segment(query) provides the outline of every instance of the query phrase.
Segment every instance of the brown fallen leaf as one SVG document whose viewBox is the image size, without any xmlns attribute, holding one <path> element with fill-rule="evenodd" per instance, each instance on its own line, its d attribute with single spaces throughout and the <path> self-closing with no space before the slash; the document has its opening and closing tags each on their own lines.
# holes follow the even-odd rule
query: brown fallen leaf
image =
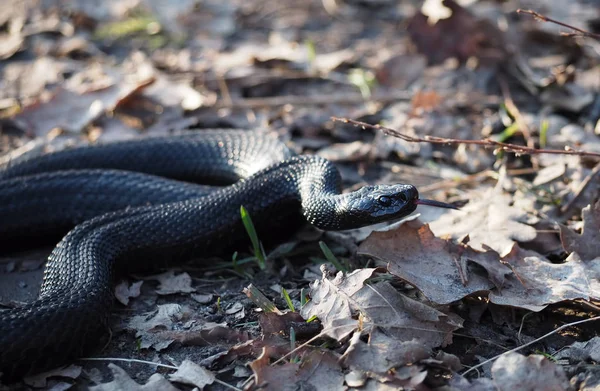
<svg viewBox="0 0 600 391">
<path fill-rule="evenodd" d="M 263 335 L 275 334 L 282 335 L 289 335 L 291 329 L 293 328 L 297 338 L 302 338 L 306 336 L 312 337 L 320 332 L 320 324 L 317 322 L 307 322 L 298 312 L 290 312 L 280 315 L 271 311 L 270 313 L 261 313 L 259 316 L 259 322 Z"/>
<path fill-rule="evenodd" d="M 564 263 L 558 264 L 552 263 L 535 252 L 521 249 L 515 244 L 513 250 L 502 260 L 513 269 L 514 273 L 508 277 L 502 290 L 490 292 L 489 299 L 492 303 L 528 309 L 532 311 L 539 311 L 550 304 L 568 300 L 582 299 L 587 300 L 591 297 L 599 297 L 600 291 L 595 291 L 589 269 L 585 263 L 574 253 L 567 258 Z"/>
<path fill-rule="evenodd" d="M 575 252 L 585 261 L 591 260 L 600 256 L 600 199 L 592 205 L 589 205 L 582 210 L 583 229 L 580 235 L 565 226 L 560 225 L 560 235 L 564 250 L 570 253 Z"/>
<path fill-rule="evenodd" d="M 499 277 L 511 272 L 508 268 L 501 264 L 498 257 L 496 264 L 492 266 L 490 261 L 484 253 L 478 253 L 470 249 L 466 249 L 446 240 L 435 237 L 427 225 L 416 220 L 407 222 L 398 227 L 394 230 L 374 232 L 360 245 L 358 253 L 365 255 L 372 256 L 388 262 L 388 271 L 413 285 L 423 293 L 432 302 L 440 304 L 449 304 L 476 292 L 485 292 L 493 288 L 494 284 L 481 271 L 469 267 L 461 261 L 462 257 L 471 260 L 483 257 L 479 264 L 485 264 L 486 269 L 491 270 L 493 274 Z"/>
<path fill-rule="evenodd" d="M 322 333 L 338 340 L 343 340 L 359 328 L 364 332 L 370 333 L 376 329 L 384 330 L 387 334 L 401 341 L 417 340 L 424 346 L 430 348 L 446 345 L 451 342 L 453 331 L 462 326 L 462 319 L 452 314 L 448 315 L 399 293 L 388 283 L 365 284 L 364 281 L 372 276 L 376 269 L 359 269 L 345 276 L 340 272 L 332 281 L 325 277 L 311 284 L 311 300 L 303 308 L 301 313 L 304 318 L 316 316 L 320 319 L 324 327 Z"/>
<path fill-rule="evenodd" d="M 390 57 L 376 67 L 376 77 L 379 85 L 401 90 L 405 89 L 422 75 L 427 63 L 427 58 L 419 54 L 399 54 Z"/>
<path fill-rule="evenodd" d="M 381 332 L 376 330 L 370 334 L 367 342 L 361 341 L 361 333 L 357 331 L 352 336 L 350 340 L 349 346 L 343 356 L 343 363 L 352 370 L 367 372 L 378 373 L 381 377 L 394 368 L 399 368 L 405 365 L 413 364 L 419 361 L 430 357 L 430 352 L 424 345 L 416 340 L 404 341 L 400 341 Z"/>
<path fill-rule="evenodd" d="M 436 235 L 441 237 L 448 235 L 456 239 L 461 239 L 468 235 L 470 239 L 468 245 L 476 250 L 485 250 L 486 246 L 494 250 L 503 256 L 509 252 L 515 242 L 527 242 L 536 238 L 536 229 L 524 222 L 535 223 L 526 212 L 513 205 L 513 198 L 509 195 L 491 190 L 484 193 L 473 191 L 470 195 L 470 202 L 459 211 L 452 211 L 444 215 L 439 219 L 431 224 L 431 229 Z"/>
<path fill-rule="evenodd" d="M 554 355 L 554 358 L 558 360 L 565 358 L 569 359 L 571 364 L 575 364 L 587 361 L 591 359 L 596 362 L 600 362 L 600 337 L 593 337 L 592 339 L 582 342 L 576 342 L 562 349 Z"/>
<path fill-rule="evenodd" d="M 362 161 L 372 153 L 372 145 L 361 141 L 355 141 L 351 143 L 343 143 L 333 144 L 319 150 L 317 154 L 331 161 L 342 162 Z"/>
<path fill-rule="evenodd" d="M 128 305 L 130 298 L 135 298 L 139 296 L 141 291 L 141 286 L 143 283 L 143 281 L 138 281 L 130 285 L 127 281 L 123 281 L 115 287 L 115 298 L 121 303 L 126 306 Z"/>
<path fill-rule="evenodd" d="M 159 305 L 157 311 L 152 313 L 134 316 L 128 323 L 127 328 L 135 331 L 140 340 L 140 348 L 145 349 L 151 348 L 160 351 L 166 348 L 176 341 L 185 345 L 203 345 L 220 342 L 227 344 L 234 344 L 248 339 L 247 333 L 231 329 L 224 324 L 215 323 L 206 321 L 192 309 L 184 305 L 172 304 Z"/>
<path fill-rule="evenodd" d="M 82 367 L 77 365 L 70 365 L 64 368 L 60 368 L 45 372 L 32 376 L 24 377 L 24 383 L 35 388 L 42 388 L 46 387 L 49 379 L 54 377 L 58 377 L 74 379 L 78 378 L 81 374 L 82 370 Z"/>
<path fill-rule="evenodd" d="M 541 355 L 531 355 L 527 357 L 517 353 L 509 353 L 499 357 L 494 363 L 491 369 L 493 379 L 496 386 L 499 391 L 526 390 L 536 391 L 534 390 L 561 391 L 569 389 L 570 384 L 561 366 L 558 365 Z"/>
<path fill-rule="evenodd" d="M 454 0 L 425 1 L 422 10 L 410 19 L 407 29 L 408 33 L 420 52 L 426 55 L 431 63 L 439 63 L 448 58 L 456 58 L 460 61 L 464 61 L 473 56 L 486 64 L 494 64 L 506 58 L 507 52 L 504 34 L 494 24 L 487 20 L 475 17 L 470 11 L 462 7 Z M 426 8 L 426 5 L 435 5 L 434 9 Z"/>
<path fill-rule="evenodd" d="M 290 391 L 302 389 L 327 390 L 345 390 L 344 383 L 344 375 L 337 358 L 334 354 L 329 351 L 312 350 L 297 358 L 298 362 L 288 362 L 282 365 L 270 366 L 270 350 L 266 347 L 258 358 L 249 365 L 254 373 L 256 385 L 265 390 Z"/>
<path fill-rule="evenodd" d="M 156 293 L 160 295 L 169 295 L 179 293 L 188 293 L 195 292 L 195 288 L 191 287 L 192 281 L 191 276 L 185 272 L 175 275 L 175 271 L 171 270 L 164 273 L 147 277 L 144 279 L 149 280 L 156 280 L 160 282 Z"/>
<path fill-rule="evenodd" d="M 575 252 L 563 263 L 557 264 L 552 263 L 534 251 L 524 250 L 514 243 L 506 257 L 501 257 L 494 251 L 478 252 L 468 247 L 435 237 L 427 226 L 417 220 L 404 223 L 396 229 L 385 232 L 375 232 L 360 245 L 359 253 L 372 256 L 387 261 L 389 272 L 410 283 L 418 289 L 430 300 L 439 304 L 448 304 L 474 293 L 487 294 L 492 303 L 538 311 L 550 304 L 568 300 L 596 298 L 600 296 L 600 286 L 596 276 L 600 277 L 600 259 L 589 261 L 586 265 Z"/>
<path fill-rule="evenodd" d="M 134 391 L 180 391 L 161 375 L 157 373 L 153 374 L 144 385 L 140 385 L 135 381 L 121 368 L 115 364 L 109 363 L 108 366 L 112 372 L 113 376 L 113 381 L 89 387 L 89 391 L 119 391 L 123 390 Z"/>
<path fill-rule="evenodd" d="M 151 68 L 141 66 L 133 70 L 128 74 L 116 69 L 97 65 L 88 68 L 74 75 L 62 85 L 53 90 L 49 97 L 25 107 L 14 119 L 24 130 L 29 131 L 38 136 L 45 136 L 53 129 L 57 128 L 74 133 L 78 133 L 86 126 L 103 114 L 114 110 L 120 102 L 137 91 L 151 84 L 155 80 Z"/>
<path fill-rule="evenodd" d="M 184 360 L 179 366 L 176 372 L 169 375 L 169 379 L 176 382 L 191 385 L 197 387 L 201 390 L 207 385 L 212 384 L 216 377 L 214 373 L 188 360 Z"/>
</svg>

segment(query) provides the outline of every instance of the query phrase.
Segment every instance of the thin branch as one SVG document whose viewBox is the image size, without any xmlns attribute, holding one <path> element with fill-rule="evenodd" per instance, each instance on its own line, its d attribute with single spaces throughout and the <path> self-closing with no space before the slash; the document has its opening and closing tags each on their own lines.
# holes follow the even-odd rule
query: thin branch
<svg viewBox="0 0 600 391">
<path fill-rule="evenodd" d="M 579 34 L 568 34 L 564 33 L 561 35 L 572 36 L 583 36 L 592 38 L 600 41 L 600 34 L 593 33 L 570 25 L 550 18 L 537 12 L 532 10 L 527 10 L 519 9 L 515 12 L 519 13 L 526 14 L 533 16 L 536 20 L 553 23 L 563 27 L 568 28 L 577 32 Z"/>
<path fill-rule="evenodd" d="M 542 149 L 519 145 L 501 142 L 489 139 L 478 140 L 456 139 L 431 136 L 425 136 L 424 138 L 407 135 L 397 130 L 379 125 L 374 125 L 346 118 L 331 117 L 333 121 L 345 123 L 361 127 L 365 129 L 381 130 L 386 134 L 396 137 L 408 142 L 421 142 L 433 144 L 454 145 L 479 145 L 488 148 L 493 148 L 497 151 L 502 151 L 518 155 L 525 154 L 543 154 L 570 155 L 587 156 L 600 158 L 600 153 L 577 150 L 570 147 L 566 146 L 564 150 Z"/>
<path fill-rule="evenodd" d="M 590 318 L 563 325 L 552 331 L 534 340 L 523 345 L 517 347 L 501 354 L 493 357 L 478 364 L 470 368 L 461 374 L 464 375 L 468 373 L 493 361 L 494 361 L 503 355 L 508 354 L 515 352 L 540 341 L 566 328 L 584 323 L 593 321 L 600 320 L 600 316 Z"/>
</svg>

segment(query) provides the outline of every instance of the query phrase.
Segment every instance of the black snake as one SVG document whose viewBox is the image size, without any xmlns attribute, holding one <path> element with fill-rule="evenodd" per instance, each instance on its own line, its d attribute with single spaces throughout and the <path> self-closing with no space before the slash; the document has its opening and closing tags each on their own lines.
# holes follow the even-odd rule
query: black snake
<svg viewBox="0 0 600 391">
<path fill-rule="evenodd" d="M 416 187 L 404 184 L 367 186 L 353 192 L 342 194 L 339 173 L 329 161 L 316 156 L 296 156 L 281 142 L 267 134 L 234 130 L 206 130 L 180 135 L 70 149 L 29 159 L 0 169 L 0 237 L 3 242 L 43 236 L 74 227 L 60 242 L 49 256 L 39 297 L 33 302 L 17 308 L 0 311 L 0 372 L 8 379 L 59 366 L 91 352 L 108 330 L 108 319 L 113 300 L 112 283 L 116 265 L 128 266 L 149 255 L 154 259 L 191 257 L 200 258 L 219 253 L 231 253 L 240 243 L 247 249 L 248 241 L 240 216 L 240 206 L 244 206 L 252 216 L 260 238 L 279 238 L 294 230 L 304 220 L 324 230 L 339 230 L 359 227 L 404 216 L 414 211 L 418 204 L 449 206 L 429 200 L 419 200 Z M 228 185 L 209 192 L 203 187 L 182 181 Z"/>
</svg>

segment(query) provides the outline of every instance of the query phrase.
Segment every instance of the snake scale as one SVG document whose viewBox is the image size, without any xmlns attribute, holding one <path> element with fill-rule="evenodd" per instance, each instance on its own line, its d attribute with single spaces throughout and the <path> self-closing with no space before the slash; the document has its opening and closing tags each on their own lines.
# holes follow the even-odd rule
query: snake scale
<svg viewBox="0 0 600 391">
<path fill-rule="evenodd" d="M 74 148 L 23 160 L 0 169 L 0 241 L 28 240 L 70 230 L 49 255 L 38 299 L 19 307 L 0 311 L 0 371 L 7 380 L 59 366 L 91 353 L 109 330 L 109 316 L 113 301 L 113 280 L 120 267 L 140 266 L 149 254 L 154 258 L 200 258 L 222 253 L 230 254 L 239 246 L 248 247 L 249 242 L 240 217 L 240 206 L 244 206 L 251 215 L 260 238 L 277 238 L 290 234 L 304 221 L 324 230 L 339 230 L 360 227 L 405 216 L 421 204 L 449 207 L 445 204 L 419 198 L 415 186 L 403 184 L 367 186 L 351 193 L 342 193 L 340 175 L 332 163 L 318 156 L 296 155 L 271 134 L 249 131 L 216 129 L 189 132 L 185 134 Z M 217 190 L 208 191 L 197 183 L 222 184 Z"/>
</svg>

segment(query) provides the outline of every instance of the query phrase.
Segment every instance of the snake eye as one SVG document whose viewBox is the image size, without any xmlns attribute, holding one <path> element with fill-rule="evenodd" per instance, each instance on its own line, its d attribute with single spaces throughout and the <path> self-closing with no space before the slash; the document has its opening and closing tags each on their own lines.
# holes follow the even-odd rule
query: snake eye
<svg viewBox="0 0 600 391">
<path fill-rule="evenodd" d="M 400 200 L 400 201 L 404 202 L 404 203 L 408 201 L 408 198 L 406 194 L 404 193 L 400 193 L 398 196 L 398 197 Z"/>
<path fill-rule="evenodd" d="M 392 202 L 392 200 L 390 197 L 386 196 L 380 196 L 378 199 L 378 201 L 381 205 L 386 206 L 390 206 Z"/>
</svg>

